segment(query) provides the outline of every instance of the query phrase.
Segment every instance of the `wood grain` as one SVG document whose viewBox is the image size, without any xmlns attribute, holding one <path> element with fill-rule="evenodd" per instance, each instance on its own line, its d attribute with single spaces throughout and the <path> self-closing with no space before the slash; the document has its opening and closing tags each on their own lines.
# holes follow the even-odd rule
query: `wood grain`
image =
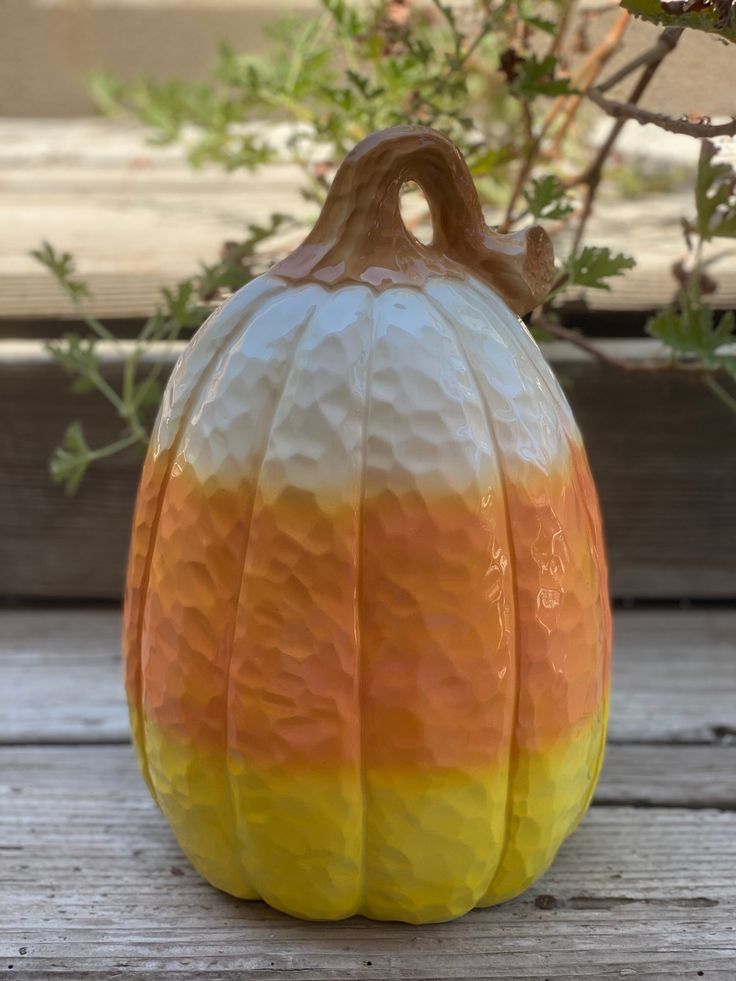
<svg viewBox="0 0 736 981">
<path fill-rule="evenodd" d="M 640 745 L 612 743 L 608 746 L 603 770 L 595 798 L 596 805 L 628 804 L 643 807 L 686 807 L 694 809 L 716 808 L 736 812 L 736 745 L 715 746 L 669 745 L 650 744 Z"/>
<path fill-rule="evenodd" d="M 713 609 L 691 610 L 618 610 L 614 623 L 613 692 L 609 736 L 614 741 L 702 742 L 733 741 L 736 737 L 736 612 L 732 609 Z"/>
<path fill-rule="evenodd" d="M 694 977 L 699 969 L 709 977 L 732 977 L 736 967 L 736 886 L 732 872 L 736 862 L 736 813 L 702 810 L 594 807 L 544 878 L 520 900 L 502 907 L 473 913 L 455 923 L 423 928 L 355 919 L 335 924 L 308 924 L 292 920 L 260 904 L 239 902 L 211 889 L 187 864 L 137 774 L 130 747 L 7 747 L 0 751 L 0 854 L 4 886 L 0 907 L 0 963 L 13 964 L 13 975 L 29 978 L 66 977 L 233 978 L 547 978 Z"/>
<path fill-rule="evenodd" d="M 30 742 L 35 743 L 129 741 L 128 719 L 124 696 L 120 641 L 121 626 L 119 609 L 68 610 L 62 608 L 47 610 L 0 611 L 0 674 L 3 690 L 14 694 L 5 700 L 0 718 L 0 743 Z"/>
<path fill-rule="evenodd" d="M 426 981 L 654 979 L 713 978 L 730 981 L 736 976 L 736 748 L 727 732 L 736 730 L 736 680 L 732 668 L 736 610 L 622 611 L 615 616 L 616 648 L 610 746 L 594 805 L 542 880 L 515 903 L 471 914 L 451 924 L 421 927 L 354 919 L 334 924 L 309 924 L 289 918 L 259 903 L 239 902 L 211 888 L 190 868 L 144 787 L 129 744 L 103 745 L 102 740 L 127 740 L 118 651 L 119 610 L 24 609 L 0 612 L 0 680 L 6 696 L 0 724 L 0 927 L 0 971 L 29 980 L 108 981 L 141 977 L 153 981 L 314 979 L 422 979 Z"/>
<path fill-rule="evenodd" d="M 612 592 L 617 597 L 670 598 L 736 598 L 736 521 L 736 454 L 730 451 L 736 440 L 736 417 L 694 382 L 680 378 L 627 375 L 586 361 L 568 348 L 555 346 L 550 352 L 584 434 L 601 499 L 609 550 Z M 120 598 L 133 502 L 141 458 L 135 451 L 92 467 L 77 497 L 70 499 L 48 481 L 48 459 L 70 421 L 80 419 L 91 447 L 101 446 L 117 438 L 121 427 L 108 405 L 93 395 L 71 395 L 68 380 L 45 354 L 41 344 L 24 346 L 20 355 L 5 341 L 0 347 L 0 471 L 0 597 Z M 627 341 L 616 344 L 616 353 L 650 354 L 648 342 Z M 112 361 L 106 367 L 113 381 L 119 376 L 119 365 Z"/>
</svg>

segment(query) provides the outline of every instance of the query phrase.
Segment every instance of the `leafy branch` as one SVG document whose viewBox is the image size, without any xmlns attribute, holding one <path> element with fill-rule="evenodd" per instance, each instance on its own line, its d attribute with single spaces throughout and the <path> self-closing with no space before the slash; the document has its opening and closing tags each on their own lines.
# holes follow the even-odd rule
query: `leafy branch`
<svg viewBox="0 0 736 981">
<path fill-rule="evenodd" d="M 736 173 L 730 165 L 718 159 L 718 149 L 707 141 L 702 144 L 695 184 L 695 221 L 684 221 L 685 238 L 689 253 L 689 272 L 682 263 L 676 264 L 673 270 L 680 284 L 676 305 L 659 312 L 648 320 L 645 329 L 649 336 L 661 342 L 667 352 L 665 357 L 638 360 L 616 357 L 578 332 L 559 324 L 553 312 L 546 306 L 534 316 L 534 323 L 550 336 L 569 342 L 611 367 L 629 372 L 681 374 L 698 379 L 729 409 L 736 412 L 736 398 L 720 380 L 724 378 L 736 384 L 736 317 L 731 310 L 717 319 L 706 295 L 716 287 L 704 274 L 702 257 L 703 245 L 715 239 L 736 237 Z M 588 247 L 568 262 L 566 284 L 591 285 L 601 271 L 605 279 L 630 267 L 627 257 L 610 255 L 607 249 L 590 251 Z"/>
<path fill-rule="evenodd" d="M 622 4 L 634 15 L 663 26 L 699 30 L 716 34 L 728 41 L 736 42 L 736 9 L 732 0 L 679 0 L 675 2 L 664 0 L 622 0 Z"/>
<path fill-rule="evenodd" d="M 559 304 L 565 288 L 610 289 L 611 280 L 633 268 L 634 259 L 586 241 L 587 227 L 623 127 L 630 118 L 671 128 L 670 117 L 640 109 L 639 103 L 662 64 L 673 55 L 687 26 L 717 31 L 730 38 L 733 10 L 726 0 L 687 2 L 675 21 L 657 0 L 627 0 L 597 44 L 587 42 L 588 23 L 600 11 L 565 0 L 541 8 L 529 0 L 480 0 L 477 6 L 457 6 L 444 0 L 384 0 L 374 9 L 345 0 L 321 0 L 322 13 L 315 17 L 286 16 L 268 29 L 271 47 L 264 56 L 244 55 L 223 44 L 207 82 L 124 82 L 102 73 L 92 79 L 94 97 L 106 113 L 131 115 L 146 126 L 155 144 L 181 143 L 194 166 L 212 162 L 226 169 L 256 169 L 265 162 L 285 158 L 298 165 L 306 178 L 305 199 L 322 204 L 336 163 L 356 142 L 374 130 L 408 122 L 440 129 L 457 143 L 469 164 L 484 203 L 503 208 L 502 231 L 514 230 L 531 218 L 567 231 L 570 246 L 548 300 L 533 316 L 532 326 L 549 337 L 563 338 L 617 369 L 645 372 L 674 372 L 700 379 L 721 401 L 736 409 L 736 400 L 725 385 L 736 381 L 729 345 L 734 343 L 733 317 L 716 320 L 706 295 L 711 288 L 702 259 L 703 243 L 736 235 L 735 179 L 733 169 L 705 139 L 695 186 L 695 218 L 683 223 L 688 251 L 687 272 L 679 271 L 677 303 L 650 320 L 646 331 L 664 345 L 665 357 L 628 363 L 559 321 Z M 277 213 L 263 225 L 250 225 L 242 241 L 225 243 L 219 260 L 168 290 L 132 345 L 122 345 L 105 325 L 88 313 L 89 291 L 69 256 L 45 244 L 34 253 L 66 292 L 87 330 L 48 345 L 55 360 L 72 376 L 74 392 L 100 392 L 121 423 L 118 438 L 108 446 L 90 447 L 79 423 L 70 425 L 51 462 L 51 475 L 73 494 L 91 463 L 144 445 L 161 392 L 162 365 L 146 362 L 151 341 L 171 341 L 197 329 L 213 306 L 267 267 L 266 255 L 277 258 L 284 252 L 281 232 L 299 223 Z M 622 48 L 630 11 L 652 17 L 665 27 L 653 45 L 604 78 L 605 65 Z M 731 124 L 674 119 L 679 131 L 698 137 L 731 131 Z M 116 345 L 124 368 L 119 385 L 106 378 L 99 344 Z M 611 128 L 600 145 L 591 145 L 586 110 L 612 115 Z M 606 93 L 631 78 L 626 101 L 611 100 Z M 264 120 L 287 123 L 278 140 Z"/>
<path fill-rule="evenodd" d="M 184 333 L 196 330 L 215 306 L 263 270 L 257 252 L 258 246 L 292 221 L 286 216 L 274 213 L 266 225 L 250 224 L 247 237 L 240 243 L 225 243 L 220 261 L 202 266 L 198 274 L 162 291 L 162 301 L 158 309 L 148 318 L 132 346 L 123 344 L 98 320 L 85 312 L 84 301 L 91 296 L 88 286 L 77 276 L 74 259 L 66 253 L 58 253 L 47 243 L 31 254 L 49 271 L 72 302 L 80 319 L 90 329 L 87 337 L 73 332 L 47 344 L 47 349 L 59 366 L 73 378 L 72 391 L 79 395 L 97 391 L 110 404 L 120 422 L 119 438 L 107 446 L 90 448 L 80 422 L 70 423 L 50 461 L 50 472 L 53 480 L 62 485 L 69 495 L 76 492 L 90 465 L 131 448 L 146 450 L 153 415 L 161 400 L 163 361 L 147 364 L 151 341 L 176 341 Z M 101 342 L 117 351 L 122 365 L 121 381 L 116 386 L 106 378 L 100 348 Z"/>
</svg>

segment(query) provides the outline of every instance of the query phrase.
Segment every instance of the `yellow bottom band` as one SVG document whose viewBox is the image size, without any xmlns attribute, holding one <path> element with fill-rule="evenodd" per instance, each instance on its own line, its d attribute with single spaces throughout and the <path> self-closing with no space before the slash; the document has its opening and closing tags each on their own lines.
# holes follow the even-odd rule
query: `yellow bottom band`
<svg viewBox="0 0 736 981">
<path fill-rule="evenodd" d="M 515 751 L 510 764 L 472 770 L 455 768 L 418 772 L 325 767 L 309 769 L 255 766 L 232 754 L 226 766 L 223 756 L 198 750 L 191 742 L 145 721 L 145 751 L 156 798 L 186 855 L 199 872 L 218 888 L 241 898 L 260 899 L 291 915 L 312 919 L 338 919 L 361 913 L 372 918 L 422 923 L 452 919 L 474 907 L 501 903 L 521 893 L 547 868 L 563 840 L 575 828 L 589 801 L 602 763 L 601 743 L 605 720 L 602 715 L 543 752 Z M 134 717 L 133 733 L 141 732 Z"/>
</svg>

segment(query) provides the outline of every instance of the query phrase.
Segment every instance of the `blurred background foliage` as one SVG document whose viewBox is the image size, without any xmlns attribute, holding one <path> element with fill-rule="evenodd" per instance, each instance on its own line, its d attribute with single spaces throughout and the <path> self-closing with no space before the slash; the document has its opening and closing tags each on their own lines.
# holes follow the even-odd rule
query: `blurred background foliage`
<svg viewBox="0 0 736 981">
<path fill-rule="evenodd" d="M 640 99 L 664 60 L 674 57 L 683 30 L 708 30 L 734 40 L 734 6 L 724 0 L 663 4 L 656 0 L 626 0 L 605 36 L 589 41 L 590 23 L 603 9 L 572 0 L 485 0 L 460 7 L 438 0 L 427 3 L 402 0 L 359 5 L 342 0 L 322 0 L 318 16 L 284 16 L 269 29 L 269 49 L 261 55 L 243 54 L 223 43 L 206 82 L 138 80 L 130 84 L 103 72 L 90 80 L 96 102 L 106 114 L 138 119 L 158 144 L 183 144 L 193 167 L 214 163 L 228 170 L 254 170 L 268 162 L 286 160 L 299 166 L 305 178 L 304 196 L 319 210 L 339 161 L 360 140 L 374 130 L 405 123 L 437 128 L 455 141 L 465 155 L 484 203 L 497 213 L 502 232 L 539 220 L 557 237 L 558 275 L 548 299 L 529 319 L 538 339 L 563 338 L 624 371 L 685 373 L 694 376 L 735 412 L 736 358 L 728 347 L 736 340 L 733 314 L 715 317 L 707 299 L 715 287 L 703 260 L 703 244 L 718 238 L 736 238 L 736 174 L 718 146 L 736 134 L 736 122 L 663 116 L 640 108 Z M 585 238 L 604 178 L 629 196 L 652 188 L 667 189 L 687 176 L 678 165 L 650 165 L 647 173 L 610 158 L 618 137 L 629 118 L 689 135 L 702 142 L 691 211 L 681 222 L 689 259 L 674 271 L 680 285 L 677 302 L 648 321 L 647 332 L 663 344 L 663 355 L 648 362 L 611 358 L 596 343 L 559 319 L 560 292 L 571 286 L 609 290 L 610 280 L 634 266 L 634 259 Z M 79 423 L 71 423 L 51 463 L 51 475 L 73 493 L 91 463 L 134 445 L 144 448 L 161 392 L 161 366 L 146 364 L 151 342 L 190 336 L 216 305 L 294 246 L 296 219 L 275 212 L 267 223 L 249 226 L 242 241 L 225 243 L 221 257 L 163 294 L 161 303 L 126 354 L 122 387 L 115 389 L 105 380 L 98 355 L 99 341 L 116 342 L 111 330 L 85 312 L 86 285 L 76 275 L 73 256 L 58 253 L 47 243 L 35 252 L 78 308 L 89 334 L 71 334 L 49 347 L 79 392 L 98 389 L 121 419 L 120 439 L 108 446 L 89 447 Z M 630 10 L 664 25 L 655 45 L 607 76 L 606 64 L 622 46 Z M 419 236 L 428 216 L 420 207 L 406 216 L 407 226 Z M 611 99 L 610 90 L 629 84 L 624 100 Z M 610 120 L 602 138 L 590 120 Z"/>
</svg>

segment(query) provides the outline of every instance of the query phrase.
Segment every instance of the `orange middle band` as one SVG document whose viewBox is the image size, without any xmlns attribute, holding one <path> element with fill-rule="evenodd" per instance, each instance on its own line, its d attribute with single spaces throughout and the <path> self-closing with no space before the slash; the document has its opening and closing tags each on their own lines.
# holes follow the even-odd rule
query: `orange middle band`
<svg viewBox="0 0 736 981">
<path fill-rule="evenodd" d="M 517 747 L 540 751 L 600 711 L 606 671 L 590 671 L 591 652 L 604 651 L 607 627 L 590 526 L 597 513 L 583 452 L 573 445 L 567 466 L 537 482 L 528 473 L 483 497 L 382 493 L 365 498 L 360 529 L 358 508 L 295 490 L 248 486 L 221 487 L 214 476 L 203 484 L 188 466 L 171 471 L 150 567 L 141 641 L 143 713 L 157 727 L 187 736 L 205 751 L 226 746 L 258 764 L 329 765 L 362 761 L 371 766 L 482 767 L 507 757 L 513 729 Z M 144 475 L 143 486 L 160 487 L 162 458 Z M 141 676 L 132 657 L 128 688 L 133 698 Z"/>
</svg>

